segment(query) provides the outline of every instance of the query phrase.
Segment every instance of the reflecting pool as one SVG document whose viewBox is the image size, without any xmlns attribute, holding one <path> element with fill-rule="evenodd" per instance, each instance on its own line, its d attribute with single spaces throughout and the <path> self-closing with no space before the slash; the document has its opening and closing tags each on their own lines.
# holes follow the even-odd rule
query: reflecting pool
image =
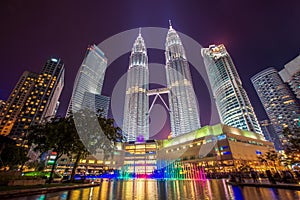
<svg viewBox="0 0 300 200">
<path fill-rule="evenodd" d="M 215 199 L 217 200 L 234 199 L 257 200 L 255 199 L 274 200 L 291 200 L 300 199 L 300 191 L 292 190 L 268 188 L 245 187 L 231 186 L 227 185 L 224 179 L 220 180 L 208 180 L 204 181 L 186 180 L 173 180 L 161 181 L 149 179 L 150 180 L 139 179 L 134 180 L 105 180 L 98 186 L 67 191 L 37 195 L 15 198 L 15 199 L 19 200 L 96 200 L 109 199 L 107 200 L 124 199 L 139 199 L 143 200 L 145 199 L 149 200 L 160 199 L 164 200 L 167 199 L 179 199 L 183 200 L 200 199 Z"/>
</svg>

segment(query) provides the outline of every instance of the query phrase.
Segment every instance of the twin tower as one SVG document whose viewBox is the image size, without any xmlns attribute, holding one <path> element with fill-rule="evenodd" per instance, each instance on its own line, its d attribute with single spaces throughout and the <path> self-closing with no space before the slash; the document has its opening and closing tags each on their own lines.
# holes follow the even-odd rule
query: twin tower
<svg viewBox="0 0 300 200">
<path fill-rule="evenodd" d="M 199 114 L 197 106 L 197 102 L 192 83 L 191 75 L 184 48 L 180 38 L 176 31 L 173 29 L 170 22 L 169 30 L 167 34 L 165 46 L 165 56 L 166 62 L 165 66 L 167 82 L 167 88 L 162 88 L 151 90 L 149 90 L 149 75 L 147 49 L 143 38 L 140 32 L 134 43 L 130 57 L 130 61 L 127 76 L 127 80 L 125 101 L 124 112 L 123 131 L 127 141 L 141 141 L 149 139 L 149 113 L 153 105 L 153 103 L 149 109 L 149 96 L 156 95 L 155 99 L 162 94 L 168 94 L 169 107 L 166 106 L 170 114 L 172 137 L 187 133 L 200 128 L 200 123 Z"/>
</svg>

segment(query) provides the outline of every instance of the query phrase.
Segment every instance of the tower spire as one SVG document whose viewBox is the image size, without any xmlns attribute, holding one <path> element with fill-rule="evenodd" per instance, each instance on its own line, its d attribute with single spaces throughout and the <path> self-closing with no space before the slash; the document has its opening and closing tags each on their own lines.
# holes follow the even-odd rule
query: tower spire
<svg viewBox="0 0 300 200">
<path fill-rule="evenodd" d="M 141 26 L 139 29 L 139 36 L 141 36 Z"/>
<path fill-rule="evenodd" d="M 169 19 L 169 28 L 172 29 L 171 19 L 170 21 Z"/>
</svg>

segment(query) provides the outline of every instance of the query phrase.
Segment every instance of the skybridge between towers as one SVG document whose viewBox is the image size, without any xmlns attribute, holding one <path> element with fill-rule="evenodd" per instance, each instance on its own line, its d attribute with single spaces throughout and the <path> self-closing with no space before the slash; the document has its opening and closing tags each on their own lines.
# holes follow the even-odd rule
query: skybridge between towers
<svg viewBox="0 0 300 200">
<path fill-rule="evenodd" d="M 161 95 L 165 94 L 169 94 L 170 92 L 169 88 L 158 88 L 156 89 L 148 90 L 147 93 L 148 98 L 150 96 L 155 96 L 153 101 L 149 109 L 148 113 L 150 113 L 158 97 L 159 97 L 168 111 L 170 112 L 170 109 L 167 104 L 164 100 Z"/>
</svg>

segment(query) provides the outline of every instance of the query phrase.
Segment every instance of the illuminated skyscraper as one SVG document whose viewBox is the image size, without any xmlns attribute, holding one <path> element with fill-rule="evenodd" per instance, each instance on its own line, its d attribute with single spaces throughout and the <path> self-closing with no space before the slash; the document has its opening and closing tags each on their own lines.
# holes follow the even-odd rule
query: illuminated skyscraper
<svg viewBox="0 0 300 200">
<path fill-rule="evenodd" d="M 18 119 L 21 110 L 25 104 L 28 97 L 31 93 L 37 80 L 38 74 L 29 72 L 30 71 L 25 71 L 21 76 L 19 80 L 2 109 L 0 115 L 0 134 L 3 135 L 8 135 L 10 132 L 15 123 Z"/>
<path fill-rule="evenodd" d="M 0 112 L 1 114 L 1 110 L 5 107 L 6 103 L 4 100 L 0 100 Z"/>
<path fill-rule="evenodd" d="M 295 94 L 298 99 L 300 99 L 300 55 L 285 65 L 284 69 L 279 72 L 279 74 L 284 82 L 289 84 L 290 87 Z"/>
<path fill-rule="evenodd" d="M 85 57 L 78 71 L 74 84 L 72 96 L 67 113 L 68 114 L 72 112 L 76 112 L 82 109 L 87 108 L 82 105 L 84 104 L 83 100 L 86 92 L 91 93 L 97 95 L 101 94 L 104 78 L 105 73 L 107 65 L 107 59 L 102 51 L 95 45 L 91 45 L 87 50 Z"/>
<path fill-rule="evenodd" d="M 82 106 L 98 114 L 98 113 L 102 115 L 102 117 L 103 117 L 107 118 L 108 114 L 109 105 L 110 101 L 110 97 L 109 97 L 102 95 L 86 92 L 84 95 L 84 97 Z"/>
<path fill-rule="evenodd" d="M 63 62 L 59 59 L 51 58 L 46 62 L 38 76 L 36 81 L 33 86 L 30 93 L 26 99 L 25 104 L 21 109 L 17 122 L 14 125 L 10 133 L 10 136 L 17 139 L 25 133 L 27 128 L 32 124 L 41 122 L 49 117 L 55 116 L 58 106 L 58 100 L 64 85 L 64 66 Z"/>
<path fill-rule="evenodd" d="M 209 48 L 203 48 L 201 51 L 204 61 L 212 90 L 215 100 L 219 115 L 222 123 L 234 127 L 245 130 L 247 130 L 262 134 L 261 129 L 254 111 L 246 92 L 242 86 L 242 83 L 234 64 L 231 58 L 224 45 L 222 44 L 217 46 L 215 45 L 210 45 Z"/>
<path fill-rule="evenodd" d="M 277 70 L 273 66 L 260 72 L 251 78 L 252 83 L 270 120 L 274 127 L 276 134 L 282 139 L 282 131 L 284 127 L 288 127 L 292 129 L 298 120 L 300 112 L 300 108 L 288 87 L 282 80 L 279 75 Z"/>
<path fill-rule="evenodd" d="M 148 116 L 149 102 L 147 94 L 149 80 L 148 61 L 147 51 L 144 40 L 140 32 L 133 45 L 132 51 L 130 57 L 130 61 L 128 70 L 127 75 L 127 80 L 125 101 L 124 112 L 123 127 L 123 131 L 127 141 L 136 141 L 139 137 L 145 140 L 149 140 L 149 120 Z"/>
<path fill-rule="evenodd" d="M 170 91 L 169 96 L 170 115 L 172 136 L 173 137 L 196 130 L 200 128 L 200 122 L 199 115 L 196 98 L 194 92 L 191 75 L 188 63 L 183 45 L 179 36 L 176 31 L 172 27 L 170 22 L 169 32 L 168 30 L 165 46 L 166 69 L 167 85 Z"/>
<path fill-rule="evenodd" d="M 272 123 L 268 120 L 264 120 L 259 122 L 263 133 L 265 137 L 266 140 L 273 142 L 275 147 L 277 150 L 281 150 L 282 149 L 282 145 L 278 134 L 276 132 Z"/>
</svg>

